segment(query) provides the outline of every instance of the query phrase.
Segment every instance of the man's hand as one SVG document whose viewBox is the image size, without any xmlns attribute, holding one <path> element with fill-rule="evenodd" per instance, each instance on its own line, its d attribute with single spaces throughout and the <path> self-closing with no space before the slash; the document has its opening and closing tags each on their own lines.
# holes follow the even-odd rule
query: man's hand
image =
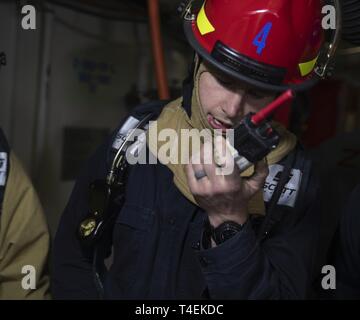
<svg viewBox="0 0 360 320">
<path fill-rule="evenodd" d="M 268 173 L 268 167 L 265 161 L 260 162 L 255 165 L 255 172 L 250 178 L 241 178 L 239 170 L 232 157 L 229 152 L 227 152 L 222 166 L 220 167 L 215 163 L 212 151 L 207 142 L 201 147 L 199 161 L 194 161 L 194 157 L 186 167 L 186 173 L 190 190 L 200 207 L 207 212 L 211 226 L 216 227 L 227 220 L 230 220 L 241 224 L 245 223 L 248 217 L 247 206 L 250 199 L 253 195 L 263 188 L 264 183 Z M 223 149 L 225 145 L 225 139 L 215 142 L 215 147 L 219 150 Z"/>
</svg>

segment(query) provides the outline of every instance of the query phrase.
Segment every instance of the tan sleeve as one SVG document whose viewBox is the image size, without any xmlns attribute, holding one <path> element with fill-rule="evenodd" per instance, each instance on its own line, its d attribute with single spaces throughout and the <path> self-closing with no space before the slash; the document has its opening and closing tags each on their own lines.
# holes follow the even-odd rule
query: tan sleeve
<svg viewBox="0 0 360 320">
<path fill-rule="evenodd" d="M 0 299 L 49 299 L 49 277 L 47 267 L 48 267 L 49 235 L 48 228 L 42 208 L 37 195 L 30 181 L 21 164 L 14 154 L 10 153 L 10 169 L 4 197 L 2 213 L 0 217 Z M 35 283 L 35 289 L 28 288 Z M 22 267 L 31 266 L 27 271 Z M 25 290 L 21 284 L 25 284 Z M 35 282 L 31 280 L 35 278 Z"/>
</svg>

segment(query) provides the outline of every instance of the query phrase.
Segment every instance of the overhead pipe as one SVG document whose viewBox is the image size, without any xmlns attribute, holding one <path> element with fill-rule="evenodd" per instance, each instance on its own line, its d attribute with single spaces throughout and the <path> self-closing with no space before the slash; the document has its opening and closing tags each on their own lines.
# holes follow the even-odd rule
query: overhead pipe
<svg viewBox="0 0 360 320">
<path fill-rule="evenodd" d="M 150 27 L 152 43 L 152 48 L 155 66 L 156 76 L 158 91 L 159 98 L 165 100 L 170 99 L 169 89 L 168 84 L 166 73 L 166 69 L 164 57 L 163 47 L 161 34 L 160 23 L 159 4 L 158 0 L 148 0 L 148 7 Z"/>
</svg>

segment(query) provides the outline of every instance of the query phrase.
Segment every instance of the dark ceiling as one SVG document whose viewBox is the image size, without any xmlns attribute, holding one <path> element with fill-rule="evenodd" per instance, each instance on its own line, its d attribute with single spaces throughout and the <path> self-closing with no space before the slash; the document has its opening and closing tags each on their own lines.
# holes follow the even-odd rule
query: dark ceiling
<svg viewBox="0 0 360 320">
<path fill-rule="evenodd" d="M 43 2 L 56 4 L 86 13 L 99 16 L 105 19 L 118 20 L 123 20 L 136 22 L 147 23 L 148 21 L 147 0 L 67 0 L 39 0 L 42 4 Z M 163 26 L 162 30 L 164 34 L 169 34 L 179 40 L 183 41 L 184 39 L 182 28 L 182 24 L 176 10 L 181 0 L 160 0 L 159 2 L 161 21 Z"/>
</svg>

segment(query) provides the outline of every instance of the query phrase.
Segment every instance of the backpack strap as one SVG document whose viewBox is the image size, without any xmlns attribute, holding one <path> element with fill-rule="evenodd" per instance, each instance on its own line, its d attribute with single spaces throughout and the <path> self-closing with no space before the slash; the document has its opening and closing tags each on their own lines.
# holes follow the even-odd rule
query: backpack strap
<svg viewBox="0 0 360 320">
<path fill-rule="evenodd" d="M 3 208 L 3 204 L 6 186 L 7 181 L 10 169 L 10 148 L 4 134 L 2 130 L 0 128 L 0 215 L 1 215 Z"/>
<path fill-rule="evenodd" d="M 319 181 L 317 176 L 313 174 L 312 165 L 312 161 L 304 155 L 302 155 L 302 173 L 303 171 L 301 186 L 297 208 L 298 211 L 301 212 L 305 210 L 308 206 L 316 201 L 316 197 L 318 196 Z"/>
<path fill-rule="evenodd" d="M 122 206 L 124 201 L 128 163 L 126 158 L 127 152 L 131 147 L 131 152 L 136 152 L 135 147 L 138 151 L 143 145 L 137 130 L 140 130 L 145 135 L 149 121 L 156 119 L 168 101 L 158 101 L 139 106 L 125 119 L 112 136 L 110 145 L 107 152 L 107 172 L 104 178 L 91 182 L 89 188 L 89 205 L 90 211 L 86 217 L 80 224 L 78 234 L 81 243 L 88 247 L 94 247 L 100 240 L 103 236 L 110 237 L 116 216 Z"/>
<path fill-rule="evenodd" d="M 107 173 L 104 179 L 92 181 L 89 187 L 89 206 L 90 210 L 87 216 L 80 224 L 78 232 L 78 236 L 81 244 L 87 248 L 92 250 L 93 256 L 93 263 L 92 267 L 95 284 L 100 298 L 104 298 L 103 279 L 106 273 L 106 269 L 104 261 L 111 253 L 112 239 L 113 230 L 117 215 L 119 214 L 125 201 L 125 195 L 128 169 L 129 165 L 126 158 L 127 151 L 136 152 L 140 152 L 140 148 L 144 147 L 143 141 L 137 136 L 138 130 L 142 130 L 144 135 L 147 129 L 149 121 L 154 120 L 159 116 L 163 108 L 169 101 L 157 101 L 138 106 L 134 110 L 122 123 L 117 129 L 112 137 L 107 156 Z"/>
<path fill-rule="evenodd" d="M 277 210 L 278 203 L 283 192 L 284 188 L 289 181 L 291 177 L 291 173 L 296 155 L 296 152 L 291 152 L 286 159 L 283 170 L 280 174 L 279 180 L 272 196 L 269 203 L 267 213 L 258 233 L 258 239 L 261 241 L 265 239 L 273 228 L 282 218 L 283 214 L 283 210 Z"/>
<path fill-rule="evenodd" d="M 285 159 L 278 164 L 270 166 L 270 171 L 264 187 L 264 199 L 267 203 L 267 213 L 261 225 L 258 234 L 258 238 L 261 241 L 267 237 L 278 222 L 282 220 L 284 214 L 292 214 L 299 217 L 309 204 L 313 202 L 316 192 L 317 182 L 312 180 L 312 165 L 311 160 L 307 158 L 300 145 L 298 145 L 295 150 L 288 155 Z M 274 190 L 269 192 L 269 189 Z"/>
</svg>

